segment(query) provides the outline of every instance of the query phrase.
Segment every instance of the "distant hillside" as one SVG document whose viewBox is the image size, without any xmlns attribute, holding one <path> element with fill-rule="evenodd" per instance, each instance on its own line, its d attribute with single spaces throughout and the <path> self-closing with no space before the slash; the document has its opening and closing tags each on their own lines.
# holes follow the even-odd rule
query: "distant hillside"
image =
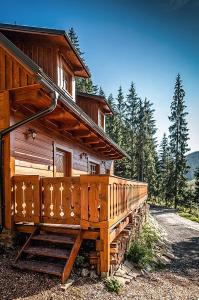
<svg viewBox="0 0 199 300">
<path fill-rule="evenodd" d="M 188 180 L 192 180 L 194 177 L 194 175 L 195 169 L 199 167 L 199 151 L 198 151 L 188 154 L 186 158 L 187 158 L 187 162 L 190 167 L 189 171 L 186 176 Z"/>
</svg>

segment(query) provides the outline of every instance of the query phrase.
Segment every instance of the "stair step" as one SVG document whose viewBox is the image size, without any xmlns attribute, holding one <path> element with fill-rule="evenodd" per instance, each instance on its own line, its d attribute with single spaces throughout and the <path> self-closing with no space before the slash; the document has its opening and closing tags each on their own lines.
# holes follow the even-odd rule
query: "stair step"
<svg viewBox="0 0 199 300">
<path fill-rule="evenodd" d="M 39 235 L 34 235 L 32 238 L 32 240 L 36 240 L 49 242 L 56 243 L 73 244 L 74 244 L 75 240 L 75 237 L 65 236 L 61 235 L 47 234 L 37 234 Z"/>
<path fill-rule="evenodd" d="M 70 224 L 61 224 L 45 223 L 39 223 L 39 226 L 43 226 L 48 227 L 57 228 L 72 229 L 76 229 L 80 230 L 81 228 L 81 226 L 80 225 Z"/>
<path fill-rule="evenodd" d="M 69 251 L 65 250 L 67 249 L 52 248 L 48 247 L 35 246 L 31 246 L 26 249 L 23 250 L 23 252 L 31 255 L 39 256 L 54 257 L 54 258 L 67 259 L 69 256 Z"/>
<path fill-rule="evenodd" d="M 57 276 L 61 276 L 63 271 L 64 267 L 60 265 L 50 263 L 39 261 L 33 261 L 35 260 L 29 261 L 19 260 L 15 265 L 14 263 L 14 267 L 16 267 L 22 270 L 28 270 L 38 272 L 45 273 Z"/>
</svg>

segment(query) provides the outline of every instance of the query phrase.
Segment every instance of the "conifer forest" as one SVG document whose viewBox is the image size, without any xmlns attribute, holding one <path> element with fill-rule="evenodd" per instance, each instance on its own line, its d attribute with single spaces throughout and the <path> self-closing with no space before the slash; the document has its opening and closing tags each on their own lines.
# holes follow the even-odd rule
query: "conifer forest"
<svg viewBox="0 0 199 300">
<path fill-rule="evenodd" d="M 189 150 L 188 144 L 189 134 L 187 119 L 186 94 L 183 85 L 182 74 L 177 74 L 174 84 L 173 94 L 173 98 L 168 100 L 168 105 L 170 105 L 170 109 L 168 134 L 164 133 L 162 140 L 158 146 L 156 135 L 157 127 L 154 115 L 155 109 L 152 101 L 146 97 L 145 99 L 141 99 L 137 93 L 134 81 L 130 83 L 128 93 L 124 94 L 122 87 L 118 88 L 117 95 L 114 99 L 113 94 L 105 95 L 103 88 L 93 83 L 92 78 L 86 79 L 81 79 L 77 78 L 77 91 L 84 92 L 104 96 L 114 111 L 114 116 L 106 116 L 106 132 L 121 148 L 125 150 L 129 157 L 115 162 L 114 167 L 115 175 L 131 179 L 148 182 L 149 192 L 149 198 L 151 202 L 164 204 L 166 206 L 172 206 L 176 208 L 180 206 L 189 208 L 193 206 L 198 207 L 199 200 L 198 191 L 199 172 L 197 171 L 195 175 L 196 179 L 196 189 L 191 189 L 186 178 L 186 174 L 189 168 L 186 160 L 186 155 Z M 68 33 L 73 44 L 76 48 L 82 58 L 84 54 L 80 49 L 78 36 L 72 27 Z"/>
</svg>

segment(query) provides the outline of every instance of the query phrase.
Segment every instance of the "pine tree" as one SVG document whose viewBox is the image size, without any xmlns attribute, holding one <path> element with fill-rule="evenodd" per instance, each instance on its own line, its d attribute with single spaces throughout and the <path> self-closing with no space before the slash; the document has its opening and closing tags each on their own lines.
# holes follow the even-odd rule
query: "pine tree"
<svg viewBox="0 0 199 300">
<path fill-rule="evenodd" d="M 155 197 L 156 198 L 158 194 L 158 157 L 156 149 L 157 145 L 157 141 L 155 135 L 157 130 L 156 125 L 156 123 L 154 117 L 154 109 L 152 108 L 153 104 L 145 98 L 144 105 L 144 128 L 145 132 L 144 137 L 145 135 L 144 149 L 145 163 L 144 176 L 144 180 L 148 181 L 149 189 L 149 198 Z"/>
<path fill-rule="evenodd" d="M 76 80 L 76 87 L 77 91 L 87 93 L 93 94 L 97 94 L 98 92 L 98 86 L 93 84 L 92 79 L 90 78 L 83 78 L 77 77 Z M 80 48 L 78 35 L 76 33 L 73 27 L 71 27 L 68 32 L 68 35 L 73 45 L 76 49 L 83 62 L 85 62 L 83 55 L 84 55 L 84 51 L 83 53 Z"/>
<path fill-rule="evenodd" d="M 152 103 L 146 99 L 142 104 L 141 100 L 139 101 L 138 124 L 138 131 L 136 149 L 136 153 L 137 171 L 138 175 L 137 179 L 140 181 L 144 181 L 148 182 L 149 188 L 149 198 L 157 197 L 158 193 L 158 157 L 156 149 L 157 145 L 155 134 L 156 134 L 156 127 L 154 117 L 154 110 L 152 107 Z"/>
<path fill-rule="evenodd" d="M 100 87 L 98 91 L 98 95 L 103 97 L 106 98 L 106 96 L 101 86 Z"/>
<path fill-rule="evenodd" d="M 195 188 L 194 199 L 196 204 L 199 205 L 199 168 L 197 168 L 195 172 Z"/>
<path fill-rule="evenodd" d="M 136 158 L 137 176 L 137 180 L 140 181 L 144 181 L 144 177 L 145 159 L 145 154 L 144 150 L 145 140 L 145 130 L 144 113 L 144 109 L 143 104 L 141 99 L 139 99 L 138 106 L 138 116 L 137 131 L 136 150 Z"/>
<path fill-rule="evenodd" d="M 176 208 L 179 203 L 179 201 L 183 199 L 184 192 L 186 187 L 186 180 L 185 176 L 187 172 L 187 168 L 186 159 L 185 155 L 188 150 L 188 131 L 186 119 L 187 114 L 186 109 L 184 97 L 185 97 L 185 92 L 182 85 L 182 81 L 178 73 L 176 80 L 174 92 L 173 100 L 171 104 L 171 114 L 169 118 L 171 124 L 169 128 L 170 136 L 170 147 L 173 159 L 174 168 L 173 175 L 173 180 L 174 184 L 173 186 L 174 204 Z"/>
<path fill-rule="evenodd" d="M 113 134 L 115 142 L 122 148 L 125 150 L 126 148 L 125 146 L 126 142 L 125 138 L 126 130 L 124 121 L 125 109 L 124 95 L 123 94 L 122 87 L 120 86 L 118 90 L 118 94 L 116 100 L 116 110 L 114 120 L 114 129 Z M 125 177 L 126 175 L 126 162 L 124 158 L 123 160 L 117 161 L 115 163 L 115 173 L 116 175 Z"/>
<path fill-rule="evenodd" d="M 99 91 L 98 85 L 93 85 L 92 83 L 92 94 L 97 95 L 98 95 L 98 91 Z"/>
<path fill-rule="evenodd" d="M 120 86 L 118 90 L 118 94 L 116 100 L 116 105 L 115 122 L 115 128 L 114 132 L 115 140 L 120 147 L 122 147 L 124 141 L 123 137 L 124 127 L 124 123 L 125 105 L 123 92 L 121 86 Z"/>
<path fill-rule="evenodd" d="M 137 178 L 136 157 L 136 147 L 138 131 L 138 117 L 139 103 L 139 99 L 136 93 L 135 86 L 133 82 L 132 81 L 126 100 L 125 114 L 126 138 L 127 141 L 126 146 L 126 150 L 130 157 L 130 161 L 128 161 L 126 171 L 128 176 L 132 179 L 136 179 Z"/>
<path fill-rule="evenodd" d="M 77 91 L 85 93 L 94 94 L 98 94 L 98 89 L 97 85 L 93 85 L 93 83 L 91 79 L 92 78 L 76 78 L 76 87 Z"/>
<path fill-rule="evenodd" d="M 172 199 L 173 195 L 171 195 L 170 191 L 172 190 L 171 188 L 172 184 L 171 180 L 172 178 L 172 174 L 173 168 L 172 159 L 170 151 L 168 139 L 165 133 L 164 132 L 163 138 L 160 145 L 159 158 L 159 170 L 160 180 L 159 191 L 161 199 L 165 201 L 166 202 L 166 206 L 168 206 L 168 201 Z"/>
<path fill-rule="evenodd" d="M 110 137 L 111 138 L 114 140 L 115 140 L 114 134 L 115 120 L 115 116 L 113 115 L 107 115 L 105 119 L 106 123 L 105 128 L 106 128 L 106 132 Z M 108 102 L 113 111 L 115 111 L 115 107 L 113 95 L 111 93 L 108 98 Z"/>
<path fill-rule="evenodd" d="M 79 39 L 73 27 L 71 27 L 68 32 L 68 35 L 73 45 L 73 47 L 74 45 L 79 55 L 84 62 L 83 54 L 84 56 L 84 52 L 81 51 L 79 44 Z"/>
</svg>

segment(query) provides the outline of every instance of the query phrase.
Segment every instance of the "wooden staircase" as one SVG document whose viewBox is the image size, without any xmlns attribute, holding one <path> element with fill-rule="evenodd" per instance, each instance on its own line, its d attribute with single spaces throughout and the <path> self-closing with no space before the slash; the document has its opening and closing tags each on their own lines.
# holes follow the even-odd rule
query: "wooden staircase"
<svg viewBox="0 0 199 300">
<path fill-rule="evenodd" d="M 83 234 L 81 229 L 73 230 L 71 234 L 67 234 L 59 233 L 59 231 L 56 227 L 56 233 L 52 232 L 50 227 L 46 228 L 42 226 L 36 226 L 34 230 L 22 248 L 19 252 L 16 258 L 13 266 L 23 270 L 30 270 L 32 271 L 50 274 L 60 277 L 62 284 L 69 278 L 72 268 L 81 246 L 82 240 L 82 234 Z"/>
</svg>

